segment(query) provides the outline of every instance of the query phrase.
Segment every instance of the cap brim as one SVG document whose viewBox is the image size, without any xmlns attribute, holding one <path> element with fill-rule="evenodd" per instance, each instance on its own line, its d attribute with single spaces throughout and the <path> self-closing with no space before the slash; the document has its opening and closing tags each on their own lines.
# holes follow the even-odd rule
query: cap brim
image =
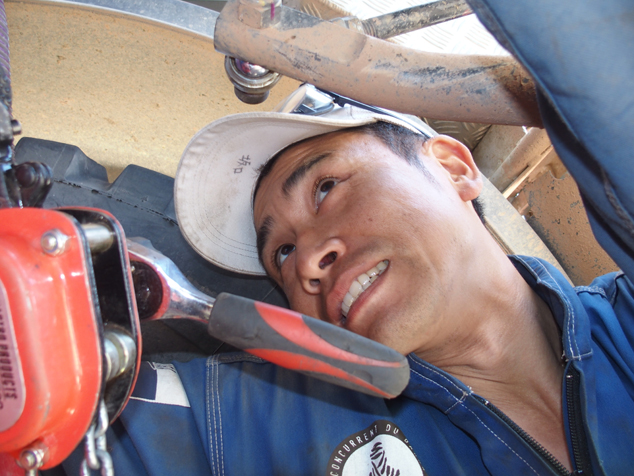
<svg viewBox="0 0 634 476">
<path fill-rule="evenodd" d="M 238 114 L 225 117 L 206 126 L 194 136 L 185 149 L 176 173 L 174 194 L 177 217 L 182 234 L 194 249 L 203 257 L 214 264 L 228 270 L 251 275 L 266 275 L 258 258 L 255 230 L 252 215 L 252 195 L 259 168 L 271 157 L 289 145 L 307 138 L 343 129 L 372 123 L 379 120 L 394 123 L 412 129 L 410 125 L 394 118 L 352 107 L 344 107 L 322 116 L 310 116 L 284 113 L 260 112 Z"/>
</svg>

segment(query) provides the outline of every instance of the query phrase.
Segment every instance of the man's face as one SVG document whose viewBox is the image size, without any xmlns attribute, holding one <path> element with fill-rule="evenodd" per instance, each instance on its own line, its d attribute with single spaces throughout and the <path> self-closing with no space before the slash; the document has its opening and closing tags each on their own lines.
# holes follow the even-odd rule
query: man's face
<svg viewBox="0 0 634 476">
<path fill-rule="evenodd" d="M 449 138 L 432 139 L 421 147 L 421 158 L 428 174 L 396 155 L 378 138 L 358 132 L 336 132 L 311 139 L 286 150 L 261 183 L 253 205 L 256 230 L 263 243 L 261 258 L 267 272 L 283 289 L 293 309 L 309 316 L 317 317 L 389 346 L 403 353 L 423 351 L 425 346 L 447 330 L 442 325 L 445 317 L 460 296 L 465 264 L 472 247 L 468 240 L 470 226 L 482 227 L 469 202 L 480 191 L 465 195 L 456 178 L 464 168 L 453 158 L 444 157 L 453 146 Z"/>
</svg>

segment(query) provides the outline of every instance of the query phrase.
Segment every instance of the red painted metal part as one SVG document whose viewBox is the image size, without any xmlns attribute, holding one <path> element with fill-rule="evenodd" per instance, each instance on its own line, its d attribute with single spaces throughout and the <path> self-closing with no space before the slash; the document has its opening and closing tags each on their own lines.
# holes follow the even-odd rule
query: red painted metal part
<svg viewBox="0 0 634 476">
<path fill-rule="evenodd" d="M 88 266 L 90 262 L 77 222 L 65 214 L 48 209 L 0 209 L 0 282 L 5 294 L 0 297 L 5 325 L 3 331 L 4 343 L 12 339 L 16 347 L 10 356 L 6 356 L 5 373 L 11 376 L 15 395 L 21 395 L 23 408 L 0 414 L 0 453 L 8 453 L 17 458 L 22 450 L 37 441 L 49 449 L 43 468 L 53 467 L 68 456 L 86 432 L 92 420 L 102 388 L 102 338 L 95 300 L 94 287 Z M 52 230 L 58 230 L 68 237 L 63 254 L 51 255 L 44 252 L 41 243 L 42 234 Z M 8 395 L 5 385 L 2 389 L 3 401 Z"/>
<path fill-rule="evenodd" d="M 0 453 L 0 473 L 3 476 L 25 476 L 25 470 L 18 466 L 14 457 L 7 453 Z"/>
</svg>

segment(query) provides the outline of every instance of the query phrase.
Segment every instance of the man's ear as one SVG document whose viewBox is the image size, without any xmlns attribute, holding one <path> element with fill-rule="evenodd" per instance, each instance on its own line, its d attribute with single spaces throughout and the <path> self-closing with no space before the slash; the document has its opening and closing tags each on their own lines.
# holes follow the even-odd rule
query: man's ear
<svg viewBox="0 0 634 476">
<path fill-rule="evenodd" d="M 471 153 L 465 145 L 458 141 L 448 136 L 442 135 L 431 137 L 425 144 L 428 154 L 435 159 L 447 173 L 454 187 L 464 202 L 469 201 L 478 197 L 483 186 L 480 172 L 476 165 Z"/>
</svg>

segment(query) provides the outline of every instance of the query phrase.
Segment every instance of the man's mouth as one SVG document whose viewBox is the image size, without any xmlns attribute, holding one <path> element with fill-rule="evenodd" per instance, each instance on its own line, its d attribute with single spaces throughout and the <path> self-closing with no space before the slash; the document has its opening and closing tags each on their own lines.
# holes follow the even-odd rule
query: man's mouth
<svg viewBox="0 0 634 476">
<path fill-rule="evenodd" d="M 380 262 L 375 266 L 364 273 L 361 274 L 353 281 L 344 297 L 341 309 L 341 312 L 344 318 L 347 318 L 348 313 L 352 305 L 363 292 L 368 289 L 375 280 L 387 269 L 389 263 L 388 259 Z"/>
</svg>

